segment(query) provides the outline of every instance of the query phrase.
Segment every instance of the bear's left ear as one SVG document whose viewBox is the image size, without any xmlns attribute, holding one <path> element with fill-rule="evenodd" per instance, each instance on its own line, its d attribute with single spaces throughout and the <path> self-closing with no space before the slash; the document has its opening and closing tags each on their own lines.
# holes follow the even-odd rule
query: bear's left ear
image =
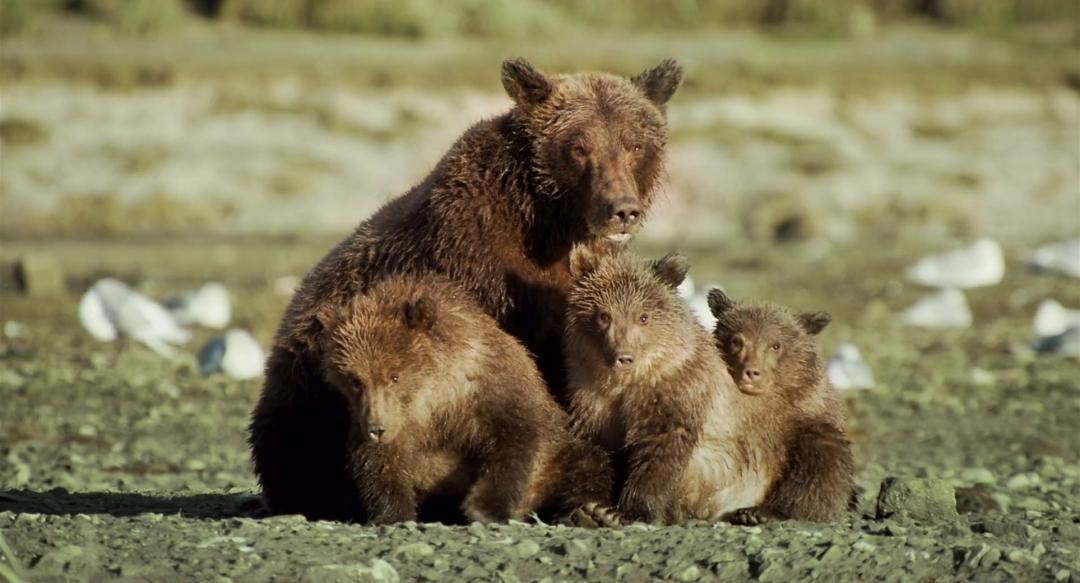
<svg viewBox="0 0 1080 583">
<path fill-rule="evenodd" d="M 330 302 L 319 305 L 316 309 L 315 318 L 325 331 L 332 332 L 338 325 L 342 318 L 341 312 L 345 309 Z"/>
<path fill-rule="evenodd" d="M 731 310 L 735 307 L 735 302 L 720 288 L 712 288 L 707 295 L 707 303 L 712 314 L 717 317 Z"/>
<path fill-rule="evenodd" d="M 408 328 L 416 330 L 427 330 L 433 327 L 437 319 L 437 305 L 433 300 L 426 296 L 422 296 L 416 300 L 405 304 L 404 309 L 404 316 L 405 322 Z"/>
<path fill-rule="evenodd" d="M 688 260 L 685 256 L 677 252 L 669 254 L 658 260 L 652 262 L 652 268 L 656 275 L 666 284 L 673 288 L 677 288 L 684 280 L 690 268 Z"/>
<path fill-rule="evenodd" d="M 642 90 L 651 101 L 658 106 L 664 106 L 670 99 L 682 83 L 683 72 L 681 66 L 674 58 L 665 60 L 658 65 L 631 78 L 632 83 Z"/>
<path fill-rule="evenodd" d="M 502 65 L 502 83 L 505 90 L 515 103 L 526 108 L 539 104 L 550 95 L 554 88 L 553 81 L 523 58 L 505 60 Z"/>
<path fill-rule="evenodd" d="M 797 316 L 797 320 L 800 327 L 810 335 L 816 335 L 822 331 L 831 321 L 831 315 L 826 312 L 814 312 L 812 313 L 803 313 Z"/>
<path fill-rule="evenodd" d="M 569 256 L 569 269 L 572 276 L 575 280 L 581 279 L 596 270 L 600 262 L 600 255 L 589 244 L 578 244 L 573 247 Z"/>
</svg>

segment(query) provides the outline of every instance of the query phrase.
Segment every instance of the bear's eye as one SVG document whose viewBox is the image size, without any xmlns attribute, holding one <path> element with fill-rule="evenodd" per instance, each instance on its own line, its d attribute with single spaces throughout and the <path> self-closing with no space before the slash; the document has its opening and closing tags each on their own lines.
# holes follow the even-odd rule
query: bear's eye
<svg viewBox="0 0 1080 583">
<path fill-rule="evenodd" d="M 773 343 L 770 347 L 772 351 L 777 352 L 781 349 L 781 344 L 779 343 Z"/>
<path fill-rule="evenodd" d="M 571 153 L 576 159 L 583 160 L 587 158 L 588 152 L 587 148 L 583 144 L 579 143 L 574 145 L 571 149 Z"/>
<path fill-rule="evenodd" d="M 733 350 L 738 350 L 742 348 L 743 342 L 742 338 L 738 335 L 733 335 L 730 340 L 730 344 Z"/>
<path fill-rule="evenodd" d="M 649 321 L 649 315 L 647 314 L 642 314 L 639 318 L 639 322 L 643 325 L 647 325 Z"/>
<path fill-rule="evenodd" d="M 391 382 L 394 383 L 398 383 L 399 381 L 399 375 L 395 374 L 391 376 Z"/>
<path fill-rule="evenodd" d="M 597 322 L 602 326 L 606 326 L 610 325 L 611 321 L 611 315 L 606 312 L 600 312 L 597 316 Z"/>
<path fill-rule="evenodd" d="M 636 154 L 640 154 L 643 151 L 644 147 L 641 143 L 635 143 L 630 146 L 630 151 Z"/>
</svg>

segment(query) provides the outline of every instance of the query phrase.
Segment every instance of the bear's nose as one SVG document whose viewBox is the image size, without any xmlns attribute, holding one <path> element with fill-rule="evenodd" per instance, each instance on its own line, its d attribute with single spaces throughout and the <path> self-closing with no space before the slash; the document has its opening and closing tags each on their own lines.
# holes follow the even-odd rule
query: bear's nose
<svg viewBox="0 0 1080 583">
<path fill-rule="evenodd" d="M 634 361 L 634 357 L 625 353 L 624 355 L 619 355 L 615 360 L 621 365 L 631 365 Z"/>
<path fill-rule="evenodd" d="M 382 436 L 385 432 L 384 426 L 380 425 L 376 425 L 371 427 L 369 431 L 369 435 L 373 441 L 377 442 L 381 441 Z"/>
<path fill-rule="evenodd" d="M 632 197 L 623 197 L 612 204 L 610 220 L 619 224 L 626 226 L 631 226 L 637 223 L 641 217 L 641 209 L 636 199 Z"/>
<path fill-rule="evenodd" d="M 746 368 L 743 375 L 745 380 L 750 381 L 755 381 L 761 377 L 761 373 L 760 369 L 754 368 Z"/>
</svg>

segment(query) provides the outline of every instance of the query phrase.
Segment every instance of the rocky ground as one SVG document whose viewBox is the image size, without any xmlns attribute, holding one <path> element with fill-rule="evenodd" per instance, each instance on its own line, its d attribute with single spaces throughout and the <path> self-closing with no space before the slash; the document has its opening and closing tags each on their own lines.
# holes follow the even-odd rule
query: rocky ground
<svg viewBox="0 0 1080 583">
<path fill-rule="evenodd" d="M 748 528 L 703 523 L 669 528 L 636 526 L 617 531 L 528 524 L 456 527 L 422 524 L 377 527 L 306 521 L 298 517 L 251 518 L 258 505 L 243 430 L 260 383 L 199 376 L 193 355 L 211 333 L 202 330 L 185 352 L 172 362 L 137 344 L 104 344 L 91 340 L 77 323 L 78 294 L 101 273 L 117 274 L 152 297 L 163 298 L 213 277 L 230 286 L 236 308 L 235 322 L 268 343 L 294 278 L 330 246 L 331 240 L 190 241 L 181 243 L 6 242 L 0 249 L 0 263 L 27 256 L 64 274 L 59 293 L 0 294 L 4 323 L 20 322 L 0 344 L 0 532 L 8 546 L 0 566 L 14 580 L 260 580 L 307 581 L 657 579 L 787 580 L 806 577 L 828 580 L 1076 580 L 1080 575 L 1080 431 L 1080 374 L 1076 360 L 1032 353 L 1029 346 L 1033 308 L 1045 296 L 1080 306 L 1076 283 L 1024 269 L 1022 243 L 1007 249 L 1010 269 L 1002 285 L 970 292 L 976 325 L 961 331 L 921 331 L 898 324 L 897 313 L 925 292 L 897 278 L 900 268 L 925 250 L 925 242 L 865 240 L 849 247 L 814 244 L 689 249 L 695 279 L 721 281 L 735 297 L 770 298 L 799 307 L 831 310 L 837 319 L 821 338 L 827 353 L 843 340 L 859 344 L 879 379 L 878 388 L 847 394 L 863 493 L 861 507 L 835 524 L 790 523 Z M 902 478 L 888 502 L 877 519 L 879 485 L 890 475 Z"/>
</svg>

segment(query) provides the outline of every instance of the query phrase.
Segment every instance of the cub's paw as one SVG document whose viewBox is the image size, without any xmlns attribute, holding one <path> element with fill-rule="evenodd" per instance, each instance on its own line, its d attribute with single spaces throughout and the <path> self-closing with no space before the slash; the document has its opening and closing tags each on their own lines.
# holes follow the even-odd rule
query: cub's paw
<svg viewBox="0 0 1080 583">
<path fill-rule="evenodd" d="M 622 526 L 623 522 L 622 518 L 614 508 L 594 503 L 589 503 L 577 508 L 568 515 L 566 522 L 573 526 L 585 528 L 618 528 Z"/>
<path fill-rule="evenodd" d="M 735 525 L 753 526 L 781 520 L 786 518 L 779 513 L 762 507 L 752 507 L 741 509 L 728 513 L 721 519 Z"/>
</svg>

